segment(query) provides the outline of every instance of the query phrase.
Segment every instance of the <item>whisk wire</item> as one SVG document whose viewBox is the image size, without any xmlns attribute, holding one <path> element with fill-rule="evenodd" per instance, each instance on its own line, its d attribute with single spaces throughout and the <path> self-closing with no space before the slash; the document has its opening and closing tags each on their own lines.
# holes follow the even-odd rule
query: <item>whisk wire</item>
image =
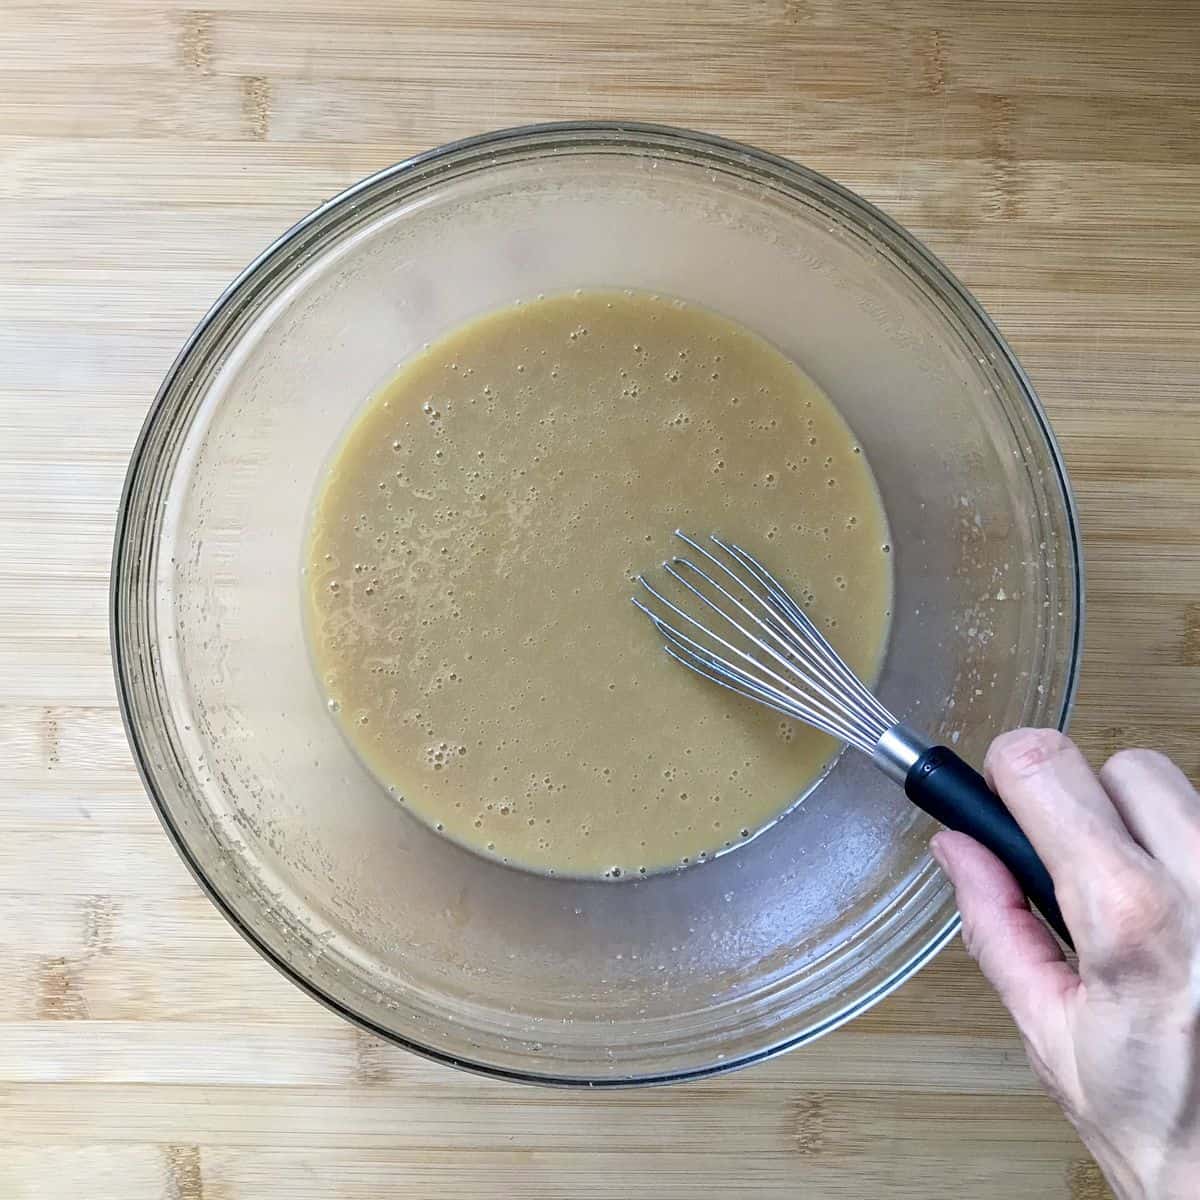
<svg viewBox="0 0 1200 1200">
<path fill-rule="evenodd" d="M 784 651 L 780 653 L 742 625 L 727 611 L 684 578 L 671 564 L 663 564 L 666 571 L 740 634 L 768 655 L 790 675 L 799 679 L 808 690 L 797 688 L 793 679 L 781 680 L 777 673 L 758 660 L 739 651 L 738 655 L 779 682 L 785 682 L 790 692 L 806 704 L 817 707 L 830 720 L 838 720 L 842 715 L 837 705 L 843 698 L 830 692 L 825 683 L 813 670 L 813 665 L 793 643 L 753 613 L 706 573 L 687 559 L 675 559 L 674 564 L 688 568 L 775 640 Z M 713 630 L 703 627 L 707 637 L 716 638 Z M 764 602 L 753 591 L 749 592 L 760 605 Z M 769 613 L 776 620 L 775 614 Z"/>
<path fill-rule="evenodd" d="M 661 593 L 640 575 L 637 581 L 654 600 L 705 638 L 699 641 L 635 597 L 633 603 L 647 615 L 667 642 L 665 649 L 676 660 L 714 683 L 789 717 L 802 720 L 870 754 L 883 734 L 896 720 L 860 682 L 819 629 L 775 577 L 742 548 L 711 534 L 710 539 L 729 561 L 723 559 L 678 530 L 678 537 L 714 568 L 718 578 L 688 558 L 677 557 L 663 567 L 676 582 L 722 620 L 718 628 L 742 639 L 740 647 Z M 738 595 L 719 580 L 728 580 Z"/>
<path fill-rule="evenodd" d="M 804 705 L 828 721 L 839 721 L 839 715 L 837 711 L 798 688 L 795 682 L 777 673 L 750 654 L 713 631 L 655 589 L 643 578 L 641 584 L 653 597 L 711 640 L 753 667 L 758 674 L 742 671 L 732 663 L 712 653 L 711 649 L 684 634 L 634 600 L 649 615 L 663 634 L 697 656 L 713 670 L 721 670 L 732 674 L 752 689 L 777 693 L 794 705 Z M 773 655 L 785 669 L 794 669 L 787 660 L 775 654 L 749 631 L 741 626 L 668 566 L 666 570 L 685 587 L 717 612 L 745 638 Z M 761 675 L 766 675 L 777 687 L 762 682 Z"/>
<path fill-rule="evenodd" d="M 739 668 L 717 657 L 689 638 L 665 624 L 655 622 L 669 643 L 665 648 L 669 655 L 710 681 L 794 719 L 801 719 L 854 744 L 858 744 L 858 735 L 851 726 L 834 715 L 824 706 L 817 708 L 762 682 Z"/>
<path fill-rule="evenodd" d="M 786 639 L 767 623 L 762 620 L 707 574 L 688 560 L 677 558 L 670 564 L 664 564 L 665 570 L 724 620 L 753 642 L 785 668 L 795 672 L 796 666 L 790 657 L 792 649 Z M 692 571 L 778 643 L 784 649 L 781 653 L 736 622 L 729 614 L 698 588 L 683 578 L 676 567 L 684 567 Z"/>
<path fill-rule="evenodd" d="M 713 542 L 738 561 L 768 590 L 772 598 L 807 636 L 808 644 L 796 638 L 796 645 L 809 652 L 818 662 L 844 685 L 848 697 L 853 699 L 855 708 L 864 708 L 864 716 L 873 716 L 885 729 L 895 724 L 896 718 L 858 678 L 849 668 L 826 637 L 776 578 L 760 563 L 736 544 L 725 542 L 716 535 L 712 535 Z"/>
<path fill-rule="evenodd" d="M 758 603 L 782 632 L 780 639 L 788 653 L 808 667 L 806 682 L 837 703 L 849 708 L 872 728 L 881 721 L 884 728 L 894 723 L 894 719 L 862 685 L 804 611 L 765 568 L 738 546 L 711 535 L 711 540 L 727 554 L 744 567 L 767 592 L 770 602 L 723 562 L 685 534 L 678 531 L 676 535 L 711 562 Z M 685 560 L 678 560 L 686 563 L 700 574 L 704 574 Z"/>
</svg>

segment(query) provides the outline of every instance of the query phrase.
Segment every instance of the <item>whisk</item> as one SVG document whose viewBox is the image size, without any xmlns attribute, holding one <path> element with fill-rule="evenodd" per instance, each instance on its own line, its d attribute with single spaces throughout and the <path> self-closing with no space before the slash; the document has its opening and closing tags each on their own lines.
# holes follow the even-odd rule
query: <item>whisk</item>
<svg viewBox="0 0 1200 1200">
<path fill-rule="evenodd" d="M 1029 899 L 1068 947 L 1072 943 L 1055 896 L 1052 879 L 1019 825 L 980 775 L 948 747 L 937 745 L 898 720 L 857 677 L 791 595 L 761 563 L 742 548 L 711 534 L 711 549 L 676 530 L 696 558 L 676 557 L 662 567 L 684 591 L 680 596 L 690 613 L 641 576 L 637 580 L 655 607 L 635 596 L 632 602 L 648 616 L 664 639 L 670 656 L 720 686 L 823 731 L 866 754 L 883 773 L 903 787 L 909 799 L 943 825 L 974 837 L 999 857 L 1017 879 Z"/>
</svg>

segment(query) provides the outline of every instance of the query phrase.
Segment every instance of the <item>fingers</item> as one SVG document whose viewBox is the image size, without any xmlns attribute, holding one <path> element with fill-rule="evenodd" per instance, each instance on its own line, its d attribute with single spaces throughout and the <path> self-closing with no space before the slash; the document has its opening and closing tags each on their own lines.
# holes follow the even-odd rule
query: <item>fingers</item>
<svg viewBox="0 0 1200 1200">
<path fill-rule="evenodd" d="M 1072 892 L 1086 892 L 1111 869 L 1128 865 L 1132 857 L 1145 857 L 1133 841 L 1116 807 L 1076 746 L 1062 732 L 1044 729 L 1020 729 L 995 738 L 985 758 L 984 773 L 1028 836 L 1056 882 L 1068 924 L 1072 914 L 1066 910 Z"/>
<path fill-rule="evenodd" d="M 1181 912 L 1182 889 L 1135 838 L 1119 810 L 1075 746 L 1063 734 L 1049 730 L 1021 730 L 995 739 L 984 763 L 991 782 L 1040 854 L 1053 878 L 1060 906 L 1079 953 L 1080 972 L 1087 984 L 1156 979 L 1164 969 L 1178 971 L 1178 950 L 1184 922 Z M 1112 773 L 1127 785 L 1127 770 L 1119 765 Z M 1178 780 L 1171 776 L 1176 804 L 1180 801 Z M 1150 824 L 1143 807 L 1139 816 L 1143 826 Z M 1130 804 L 1131 811 L 1145 802 L 1139 799 Z"/>
<path fill-rule="evenodd" d="M 1052 1075 L 1059 1071 L 1061 1049 L 1069 1045 L 1066 1004 L 1079 985 L 1078 977 L 1064 959 L 1059 944 L 1044 924 L 1029 910 L 1019 885 L 997 857 L 969 836 L 945 830 L 932 838 L 931 852 L 953 883 L 963 923 L 964 945 L 1001 998 L 1033 1051 Z"/>
<path fill-rule="evenodd" d="M 1180 884 L 1191 887 L 1200 876 L 1200 796 L 1177 766 L 1166 757 L 1149 750 L 1129 749 L 1114 755 L 1100 770 L 1100 780 L 1134 839 L 1168 870 Z"/>
</svg>

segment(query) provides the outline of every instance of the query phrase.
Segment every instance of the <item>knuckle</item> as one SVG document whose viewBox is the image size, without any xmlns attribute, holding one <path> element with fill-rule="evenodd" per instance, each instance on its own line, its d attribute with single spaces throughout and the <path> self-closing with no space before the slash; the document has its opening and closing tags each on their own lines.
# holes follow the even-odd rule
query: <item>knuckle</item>
<svg viewBox="0 0 1200 1200">
<path fill-rule="evenodd" d="M 1073 749 L 1073 743 L 1061 731 L 1053 729 L 1019 729 L 1001 735 L 994 740 L 988 753 L 989 766 L 995 771 L 1017 778 L 1024 778 L 1037 774 L 1048 764 Z"/>
<path fill-rule="evenodd" d="M 1174 959 L 1180 924 L 1180 899 L 1175 888 L 1157 874 L 1138 867 L 1129 866 L 1111 874 L 1095 915 L 1096 947 L 1103 959 L 1119 971 L 1155 966 L 1165 955 Z"/>
</svg>

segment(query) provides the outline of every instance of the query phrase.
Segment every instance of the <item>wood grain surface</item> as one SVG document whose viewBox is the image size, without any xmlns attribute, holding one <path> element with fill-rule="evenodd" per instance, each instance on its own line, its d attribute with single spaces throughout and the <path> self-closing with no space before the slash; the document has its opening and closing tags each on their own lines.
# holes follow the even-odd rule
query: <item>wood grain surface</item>
<svg viewBox="0 0 1200 1200">
<path fill-rule="evenodd" d="M 790 155 L 866 195 L 924 238 L 981 297 L 1028 367 L 1057 428 L 1080 499 L 1089 571 L 1086 663 L 1074 730 L 1095 761 L 1127 742 L 1162 747 L 1200 775 L 1200 12 L 1189 0 L 960 3 L 906 0 L 511 0 L 352 0 L 0 0 L 0 1197 L 196 1200 L 416 1197 L 749 1197 L 1098 1200 L 1108 1194 L 1088 1155 L 1034 1082 L 1006 1017 L 958 946 L 866 1017 L 809 1049 L 747 1072 L 693 1086 L 620 1094 L 564 1094 L 491 1083 L 430 1065 L 370 1040 L 315 1006 L 254 956 L 202 897 L 160 831 L 130 763 L 115 704 L 105 624 L 110 540 L 126 457 L 158 382 L 190 328 L 231 275 L 301 214 L 364 174 L 447 138 L 543 118 L 626 117 L 704 128 Z"/>
</svg>

